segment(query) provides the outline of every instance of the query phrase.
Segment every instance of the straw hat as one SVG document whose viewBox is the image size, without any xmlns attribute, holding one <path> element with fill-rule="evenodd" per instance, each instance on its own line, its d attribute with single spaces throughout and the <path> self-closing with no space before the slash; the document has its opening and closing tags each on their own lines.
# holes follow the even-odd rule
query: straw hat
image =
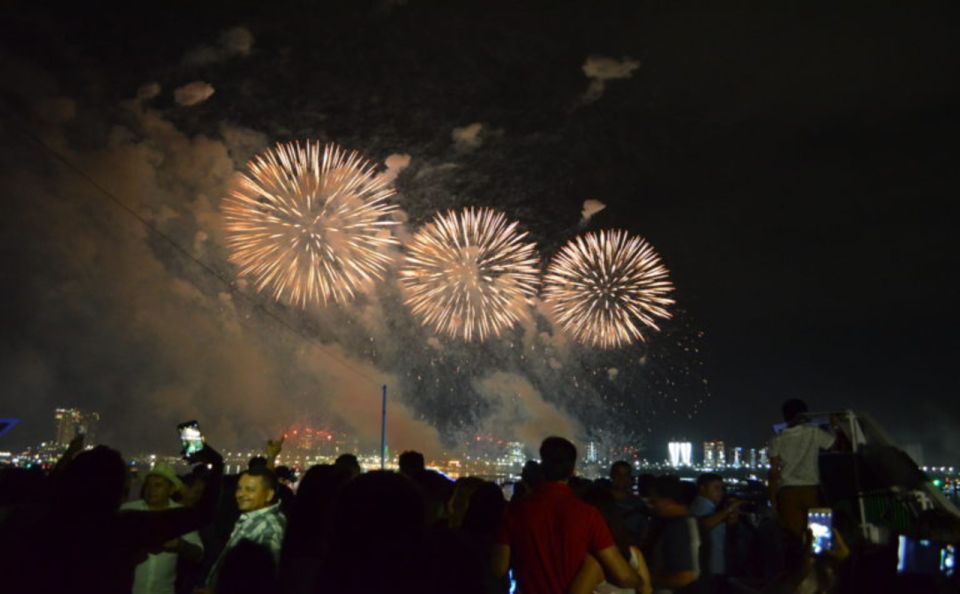
<svg viewBox="0 0 960 594">
<path fill-rule="evenodd" d="M 173 485 L 175 490 L 179 491 L 183 490 L 185 485 L 175 472 L 169 465 L 161 463 L 156 463 L 152 469 L 145 475 L 145 479 L 152 475 L 159 476 L 168 480 Z"/>
</svg>

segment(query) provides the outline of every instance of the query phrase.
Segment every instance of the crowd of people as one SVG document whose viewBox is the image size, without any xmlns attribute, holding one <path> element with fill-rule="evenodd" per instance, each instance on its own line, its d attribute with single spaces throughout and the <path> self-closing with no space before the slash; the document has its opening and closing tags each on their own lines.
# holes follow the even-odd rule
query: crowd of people
<svg viewBox="0 0 960 594">
<path fill-rule="evenodd" d="M 208 445 L 190 457 L 191 473 L 181 477 L 165 464 L 154 464 L 128 502 L 129 468 L 118 452 L 102 445 L 85 450 L 77 439 L 49 473 L 13 468 L 0 470 L 0 591 L 148 594 L 345 594 L 399 592 L 431 594 L 577 594 L 626 592 L 680 594 L 859 592 L 856 580 L 846 579 L 851 553 L 840 530 L 835 530 L 832 549 L 813 556 L 805 518 L 808 509 L 822 506 L 816 459 L 821 450 L 838 446 L 836 435 L 797 422 L 807 407 L 793 400 L 784 406 L 785 428 L 771 442 L 770 504 L 729 497 L 720 474 L 704 473 L 693 483 L 671 475 L 634 475 L 634 467 L 624 460 L 612 464 L 608 478 L 592 481 L 576 476 L 577 449 L 563 437 L 548 437 L 540 444 L 539 461 L 529 461 L 512 490 L 478 477 L 449 478 L 425 467 L 424 456 L 412 450 L 399 455 L 399 472 L 379 470 L 364 472 L 353 454 L 307 469 L 299 479 L 289 468 L 274 466 L 283 441 L 274 441 L 238 475 L 225 475 L 222 457 Z"/>
</svg>

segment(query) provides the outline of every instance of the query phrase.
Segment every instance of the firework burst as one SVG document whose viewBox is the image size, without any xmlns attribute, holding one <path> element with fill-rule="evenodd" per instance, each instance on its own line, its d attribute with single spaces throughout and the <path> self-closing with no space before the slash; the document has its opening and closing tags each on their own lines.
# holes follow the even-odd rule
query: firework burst
<svg viewBox="0 0 960 594">
<path fill-rule="evenodd" d="M 615 348 L 644 339 L 643 327 L 659 330 L 655 319 L 672 317 L 667 308 L 675 302 L 666 296 L 674 290 L 668 278 L 668 271 L 650 244 L 640 237 L 630 237 L 625 231 L 602 231 L 577 237 L 565 245 L 549 264 L 544 282 L 544 299 L 551 307 L 561 328 L 581 343 L 602 348 Z"/>
<path fill-rule="evenodd" d="M 523 243 L 527 233 L 517 231 L 517 222 L 509 222 L 504 214 L 490 209 L 468 209 L 458 212 L 439 213 L 415 235 L 406 247 L 406 256 L 400 271 L 400 281 L 406 291 L 405 302 L 422 323 L 440 333 L 470 341 L 498 335 L 528 314 L 528 302 L 536 293 L 539 282 L 538 270 L 539 260 L 534 243 Z"/>
<path fill-rule="evenodd" d="M 352 299 L 357 291 L 382 277 L 391 259 L 385 247 L 397 243 L 388 228 L 396 222 L 386 218 L 397 207 L 386 203 L 394 191 L 387 180 L 375 173 L 374 166 L 356 152 L 349 153 L 334 144 L 306 143 L 279 144 L 251 161 L 223 203 L 227 246 L 231 252 L 230 261 L 238 266 L 240 275 L 250 277 L 258 291 L 268 291 L 275 299 L 303 307 L 314 304 L 344 303 Z"/>
</svg>

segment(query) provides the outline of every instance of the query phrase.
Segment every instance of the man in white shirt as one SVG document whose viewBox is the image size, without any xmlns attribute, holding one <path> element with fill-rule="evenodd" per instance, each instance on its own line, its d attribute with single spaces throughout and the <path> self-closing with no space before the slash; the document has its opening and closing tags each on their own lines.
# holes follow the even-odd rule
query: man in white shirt
<svg viewBox="0 0 960 594">
<path fill-rule="evenodd" d="M 194 531 L 164 543 L 160 549 L 145 552 L 146 558 L 136 566 L 132 594 L 173 594 L 175 590 L 178 556 L 199 563 L 203 553 L 202 544 L 198 533 Z M 152 470 L 146 475 L 142 492 L 142 499 L 126 503 L 120 510 L 160 511 L 181 506 L 170 499 L 172 495 L 183 488 L 183 483 L 169 466 L 157 463 Z"/>
<path fill-rule="evenodd" d="M 802 415 L 807 412 L 807 405 L 800 399 L 791 399 L 784 403 L 782 410 L 787 427 L 771 440 L 768 451 L 770 459 L 769 489 L 772 503 L 784 528 L 798 539 L 802 540 L 805 529 L 807 511 L 811 508 L 820 506 L 819 454 L 821 450 L 830 449 L 836 441 L 835 436 L 819 428 L 801 424 Z"/>
</svg>

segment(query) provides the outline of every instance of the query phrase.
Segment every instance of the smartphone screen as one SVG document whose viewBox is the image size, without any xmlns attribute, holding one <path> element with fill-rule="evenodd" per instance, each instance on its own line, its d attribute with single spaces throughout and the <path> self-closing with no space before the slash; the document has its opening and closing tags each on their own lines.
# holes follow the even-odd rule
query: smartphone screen
<svg viewBox="0 0 960 594">
<path fill-rule="evenodd" d="M 812 552 L 816 555 L 822 554 L 833 549 L 832 518 L 832 510 L 829 508 L 811 508 L 808 512 L 808 518 L 807 525 L 813 536 L 812 545 Z"/>
<path fill-rule="evenodd" d="M 956 575 L 956 545 L 943 545 L 930 540 L 913 538 L 901 535 L 898 544 L 898 573 L 913 573 L 927 575 L 943 575 L 950 578 Z"/>
<path fill-rule="evenodd" d="M 941 548 L 940 563 L 940 573 L 948 577 L 954 577 L 956 574 L 956 545 L 950 544 L 951 545 L 946 545 Z"/>
<path fill-rule="evenodd" d="M 202 433 L 200 431 L 198 421 L 189 421 L 178 425 L 183 457 L 189 457 L 198 452 L 203 448 L 204 440 Z"/>
</svg>

